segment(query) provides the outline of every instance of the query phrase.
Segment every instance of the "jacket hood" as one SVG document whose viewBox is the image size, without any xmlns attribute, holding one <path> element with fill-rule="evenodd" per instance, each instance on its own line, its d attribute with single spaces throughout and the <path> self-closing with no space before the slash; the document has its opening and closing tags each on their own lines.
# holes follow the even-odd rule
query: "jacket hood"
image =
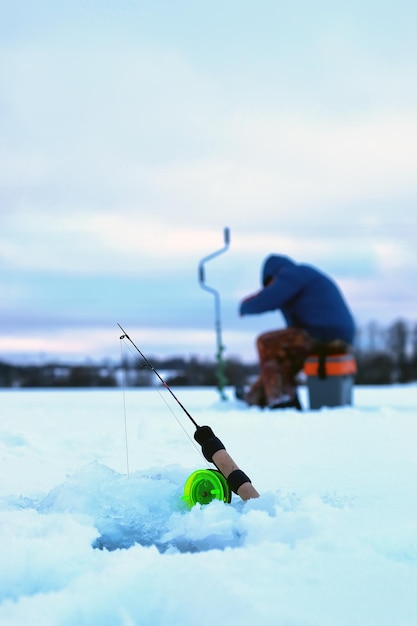
<svg viewBox="0 0 417 626">
<path fill-rule="evenodd" d="M 281 271 L 285 268 L 293 267 L 297 264 L 293 260 L 286 256 L 280 255 L 269 255 L 265 260 L 263 265 L 262 274 L 262 283 L 264 286 L 268 283 L 271 278 L 275 276 Z"/>
</svg>

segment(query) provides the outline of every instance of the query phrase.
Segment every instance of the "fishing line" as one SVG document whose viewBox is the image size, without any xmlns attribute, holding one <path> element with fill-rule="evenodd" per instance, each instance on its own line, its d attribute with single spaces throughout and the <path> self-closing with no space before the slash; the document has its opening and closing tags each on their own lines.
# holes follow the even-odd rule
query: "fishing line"
<svg viewBox="0 0 417 626">
<path fill-rule="evenodd" d="M 145 361 L 144 367 L 150 368 L 164 386 L 169 392 L 195 426 L 199 428 L 197 423 L 175 395 L 168 385 L 153 366 L 127 334 L 120 324 L 118 325 L 124 334 L 120 337 L 121 345 L 125 345 L 131 354 L 134 354 L 130 346 L 123 340 L 127 339 Z M 200 449 L 196 444 L 194 440 L 187 431 L 183 424 L 172 407 L 167 401 L 166 397 L 161 393 L 159 389 L 155 389 L 185 434 L 192 444 L 195 449 L 208 467 L 210 467 Z"/>
<path fill-rule="evenodd" d="M 179 418 L 174 410 L 168 402 L 164 395 L 163 395 L 159 389 L 156 389 L 157 392 L 179 425 L 198 453 L 200 457 L 202 457 L 209 468 L 209 465 L 203 455 L 200 448 L 197 445 L 194 440 L 187 431 L 183 424 Z"/>
<path fill-rule="evenodd" d="M 121 351 L 122 377 L 123 399 L 124 422 L 125 438 L 126 468 L 127 466 L 127 476 L 130 477 L 129 461 L 128 438 L 127 424 L 126 401 L 126 382 L 125 369 L 123 365 L 124 361 L 123 356 L 124 358 L 123 351 L 123 344 L 122 341 L 120 345 Z"/>
<path fill-rule="evenodd" d="M 191 415 L 176 396 L 168 385 L 137 346 L 128 335 L 121 325 L 118 323 L 119 328 L 122 330 L 123 334 L 120 339 L 126 338 L 133 346 L 141 356 L 149 368 L 153 371 L 160 381 L 172 396 L 182 409 L 187 416 L 197 429 L 199 426 Z"/>
</svg>

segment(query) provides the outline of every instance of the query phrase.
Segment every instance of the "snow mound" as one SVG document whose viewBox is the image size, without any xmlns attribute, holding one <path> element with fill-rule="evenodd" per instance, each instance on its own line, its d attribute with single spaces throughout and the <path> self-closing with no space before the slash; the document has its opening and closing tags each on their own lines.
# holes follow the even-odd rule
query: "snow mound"
<svg viewBox="0 0 417 626">
<path fill-rule="evenodd" d="M 95 528 L 97 532 L 91 543 L 93 548 L 110 550 L 125 549 L 136 545 L 156 547 L 159 552 L 197 552 L 239 547 L 266 542 L 281 542 L 292 547 L 298 542 L 313 535 L 318 530 L 314 518 L 318 508 L 337 509 L 341 503 L 324 502 L 319 499 L 302 499 L 293 494 L 265 492 L 259 499 L 244 502 L 234 495 L 230 505 L 216 500 L 205 506 L 196 505 L 190 509 L 182 498 L 184 483 L 190 472 L 179 466 L 172 466 L 135 472 L 129 476 L 121 474 L 98 462 L 92 462 L 50 491 L 46 496 L 33 500 L 26 498 L 9 499 L 7 508 L 34 510 L 43 516 L 56 516 L 60 514 L 70 514 L 77 522 Z"/>
</svg>

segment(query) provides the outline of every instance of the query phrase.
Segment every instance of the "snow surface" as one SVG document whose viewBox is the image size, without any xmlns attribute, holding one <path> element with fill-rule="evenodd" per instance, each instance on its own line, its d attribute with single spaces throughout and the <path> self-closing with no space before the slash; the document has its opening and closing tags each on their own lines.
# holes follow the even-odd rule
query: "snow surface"
<svg viewBox="0 0 417 626">
<path fill-rule="evenodd" d="M 193 425 L 166 389 L 67 391 L 0 391 L 0 538 L 0 624 L 8 626 L 34 624 L 42 626 L 203 626 L 212 624 L 275 626 L 417 626 L 417 385 L 404 386 L 355 388 L 354 406 L 312 411 L 267 411 L 246 407 L 231 397 L 223 403 L 214 389 L 174 389 L 176 395 L 199 424 L 209 424 L 224 443 L 231 456 L 250 477 L 261 497 L 244 503 L 235 495 L 230 505 L 217 501 L 188 510 L 181 497 L 184 483 L 191 471 L 208 466 L 193 441 Z M 301 398 L 307 407 L 305 388 Z"/>
</svg>

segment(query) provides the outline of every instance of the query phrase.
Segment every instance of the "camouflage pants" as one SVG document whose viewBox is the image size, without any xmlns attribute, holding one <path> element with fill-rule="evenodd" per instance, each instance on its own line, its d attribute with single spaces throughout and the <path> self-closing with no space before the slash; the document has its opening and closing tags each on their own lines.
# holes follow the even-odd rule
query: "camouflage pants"
<svg viewBox="0 0 417 626">
<path fill-rule="evenodd" d="M 246 402 L 251 405 L 265 406 L 281 400 L 293 400 L 296 396 L 296 377 L 302 368 L 307 357 L 311 354 L 318 354 L 321 349 L 327 354 L 341 353 L 347 351 L 347 344 L 340 341 L 330 342 L 326 344 L 320 344 L 308 335 L 305 331 L 295 328 L 286 328 L 286 329 L 264 333 L 257 338 L 257 348 L 259 356 L 260 370 L 259 377 L 247 392 L 245 398 Z"/>
</svg>

